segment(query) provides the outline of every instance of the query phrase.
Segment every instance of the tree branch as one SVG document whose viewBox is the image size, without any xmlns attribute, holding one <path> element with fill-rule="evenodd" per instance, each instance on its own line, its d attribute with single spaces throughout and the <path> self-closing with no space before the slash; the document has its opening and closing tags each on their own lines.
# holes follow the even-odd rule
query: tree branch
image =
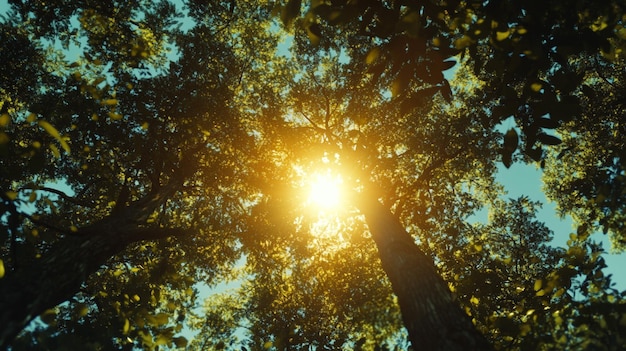
<svg viewBox="0 0 626 351">
<path fill-rule="evenodd" d="M 95 206 L 93 203 L 78 199 L 75 197 L 67 195 L 66 193 L 58 189 L 47 187 L 28 186 L 24 186 L 19 189 L 19 191 L 27 190 L 38 191 L 43 191 L 55 194 L 65 200 L 74 204 L 90 208 L 94 208 Z"/>
</svg>

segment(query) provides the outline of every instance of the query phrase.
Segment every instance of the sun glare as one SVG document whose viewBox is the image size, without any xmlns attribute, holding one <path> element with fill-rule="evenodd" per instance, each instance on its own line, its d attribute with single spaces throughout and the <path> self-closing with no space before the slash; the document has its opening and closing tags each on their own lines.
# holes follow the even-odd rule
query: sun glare
<svg viewBox="0 0 626 351">
<path fill-rule="evenodd" d="M 312 176 L 309 198 L 310 202 L 323 209 L 331 209 L 337 207 L 341 201 L 341 195 L 342 179 L 338 176 L 334 176 L 329 173 L 319 173 Z"/>
</svg>

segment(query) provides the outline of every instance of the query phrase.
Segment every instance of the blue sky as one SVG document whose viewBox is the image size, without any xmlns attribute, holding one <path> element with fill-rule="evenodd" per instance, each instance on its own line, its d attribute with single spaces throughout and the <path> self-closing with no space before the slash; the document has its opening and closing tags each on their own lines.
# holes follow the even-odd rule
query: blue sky
<svg viewBox="0 0 626 351">
<path fill-rule="evenodd" d="M 569 238 L 569 234 L 575 232 L 572 225 L 572 220 L 569 218 L 560 219 L 556 210 L 556 206 L 553 202 L 549 202 L 544 193 L 541 191 L 542 183 L 541 179 L 542 171 L 533 165 L 527 165 L 516 163 L 507 169 L 500 165 L 497 178 L 505 187 L 508 193 L 506 196 L 512 198 L 517 198 L 521 196 L 527 196 L 533 200 L 542 202 L 543 206 L 536 217 L 545 223 L 554 233 L 554 238 L 553 243 L 555 246 L 566 247 L 566 242 Z M 605 274 L 612 274 L 613 282 L 616 283 L 615 287 L 621 290 L 626 290 L 626 275 L 623 268 L 626 267 L 626 254 L 615 254 L 607 253 L 604 257 L 608 266 L 605 270 Z M 594 233 L 591 238 L 595 241 L 601 242 L 608 253 L 611 246 L 607 236 L 601 233 Z"/>
</svg>

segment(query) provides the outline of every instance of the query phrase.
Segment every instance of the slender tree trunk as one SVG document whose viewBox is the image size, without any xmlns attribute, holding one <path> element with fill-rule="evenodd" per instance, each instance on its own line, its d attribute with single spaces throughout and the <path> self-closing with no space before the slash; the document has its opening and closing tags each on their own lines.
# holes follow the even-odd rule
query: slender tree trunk
<svg viewBox="0 0 626 351">
<path fill-rule="evenodd" d="M 369 229 L 378 249 L 383 268 L 391 282 L 394 293 L 397 295 L 404 324 L 408 332 L 414 350 L 443 351 L 461 351 L 494 350 L 483 335 L 477 331 L 470 319 L 462 310 L 450 291 L 446 283 L 438 273 L 430 257 L 424 254 L 394 215 L 374 198 L 362 196 L 356 205 L 365 216 Z"/>
<path fill-rule="evenodd" d="M 8 272 L 0 281 L 0 350 L 6 349 L 17 335 L 35 318 L 45 311 L 69 299 L 77 293 L 90 274 L 98 270 L 111 258 L 133 243 L 144 240 L 154 240 L 184 233 L 179 229 L 153 228 L 141 227 L 141 223 L 174 191 L 174 184 L 161 191 L 132 204 L 119 212 L 115 213 L 80 230 L 73 235 L 65 237 L 45 252 L 41 258 L 21 263 L 17 269 Z"/>
</svg>

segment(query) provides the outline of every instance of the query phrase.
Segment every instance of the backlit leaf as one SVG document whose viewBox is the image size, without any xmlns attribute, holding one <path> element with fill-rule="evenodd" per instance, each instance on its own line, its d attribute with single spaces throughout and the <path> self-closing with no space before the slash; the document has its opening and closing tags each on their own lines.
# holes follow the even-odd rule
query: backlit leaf
<svg viewBox="0 0 626 351">
<path fill-rule="evenodd" d="M 130 327 L 130 323 L 128 319 L 126 318 L 124 322 L 123 329 L 122 331 L 124 335 L 127 335 L 129 333 Z"/>
<path fill-rule="evenodd" d="M 510 36 L 510 32 L 508 29 L 507 31 L 501 32 L 496 32 L 496 40 L 498 41 L 502 41 L 506 39 Z"/>
<path fill-rule="evenodd" d="M 70 148 L 65 139 L 61 137 L 61 136 L 57 129 L 48 122 L 44 120 L 40 120 L 38 123 L 39 126 L 43 128 L 46 132 L 58 141 L 65 152 L 69 154 L 70 152 Z M 57 156 L 58 150 L 55 153 L 53 149 L 53 153 Z"/>
<path fill-rule="evenodd" d="M 5 192 L 6 197 L 10 200 L 13 201 L 17 198 L 18 194 L 16 191 L 9 191 Z"/>
</svg>

